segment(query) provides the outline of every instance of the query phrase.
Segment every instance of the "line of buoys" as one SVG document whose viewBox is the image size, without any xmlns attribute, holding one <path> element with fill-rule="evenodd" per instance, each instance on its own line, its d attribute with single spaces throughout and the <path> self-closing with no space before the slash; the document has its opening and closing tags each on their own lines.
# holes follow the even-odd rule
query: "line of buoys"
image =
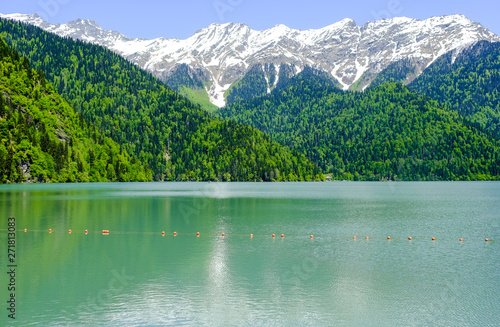
<svg viewBox="0 0 500 327">
<path fill-rule="evenodd" d="M 107 235 L 111 232 L 108 230 L 102 230 L 102 235 Z M 166 236 L 166 231 L 161 231 L 162 236 Z M 196 235 L 200 238 L 201 233 L 197 231 Z M 412 236 L 408 236 L 408 240 L 412 241 L 413 240 Z M 485 242 L 490 242 L 490 238 L 485 238 Z M 49 228 L 47 232 L 52 233 L 53 229 Z M 221 233 L 222 237 L 226 237 L 226 233 L 222 232 L 224 233 Z M 72 234 L 72 229 L 69 229 L 67 233 Z M 90 232 L 87 229 L 84 231 L 86 235 Z M 173 232 L 173 236 L 177 236 L 178 234 L 177 232 Z M 367 235 L 364 239 L 368 240 L 371 238 Z M 391 236 L 387 236 L 387 240 L 392 240 Z M 436 241 L 436 237 L 432 237 L 431 239 L 432 241 Z M 465 241 L 464 240 L 463 238 L 459 238 L 460 243 L 461 242 Z M 24 228 L 24 232 L 28 232 L 28 228 Z M 254 234 L 250 234 L 250 238 L 254 238 Z M 281 234 L 281 238 L 285 238 L 285 234 Z M 310 239 L 314 239 L 314 235 L 310 235 Z M 357 236 L 353 236 L 353 240 L 357 240 Z M 272 234 L 272 237 L 275 238 L 277 234 Z M 37 232 L 41 232 L 38 230 L 31 230 Z"/>
</svg>

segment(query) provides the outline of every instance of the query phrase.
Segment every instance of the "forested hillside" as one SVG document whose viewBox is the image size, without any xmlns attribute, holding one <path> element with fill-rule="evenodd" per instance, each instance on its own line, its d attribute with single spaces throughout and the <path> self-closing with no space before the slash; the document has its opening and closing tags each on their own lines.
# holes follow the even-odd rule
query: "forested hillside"
<svg viewBox="0 0 500 327">
<path fill-rule="evenodd" d="M 457 180 L 500 179 L 500 149 L 498 141 L 467 121 L 456 112 L 411 91 L 401 84 L 387 83 L 363 92 L 344 92 L 334 88 L 326 79 L 305 73 L 293 78 L 286 88 L 281 89 L 268 96 L 234 104 L 222 109 L 218 112 L 221 117 L 249 124 L 271 135 L 273 139 L 303 153 L 336 179 L 373 180 Z"/>
<path fill-rule="evenodd" d="M 212 112 L 218 109 L 218 107 L 211 103 L 209 96 L 205 88 L 205 86 L 209 87 L 210 81 L 201 70 L 193 70 L 186 64 L 181 64 L 176 68 L 175 72 L 168 76 L 164 83 L 187 98 L 191 101 L 200 105 L 208 112 Z"/>
<path fill-rule="evenodd" d="M 473 122 L 478 124 L 498 137 L 500 133 L 500 43 L 493 43 L 482 41 L 459 54 L 455 60 L 452 52 L 442 56 L 419 76 L 415 81 L 410 84 L 409 88 L 417 92 L 428 96 L 442 103 L 446 104 Z"/>
<path fill-rule="evenodd" d="M 32 70 L 28 59 L 11 50 L 4 41 L 0 41 L 0 183 L 23 182 L 37 181 L 42 182 L 86 182 L 123 181 L 152 181 L 152 172 L 116 143 L 87 123 L 63 100 L 46 80 L 42 71 Z"/>
<path fill-rule="evenodd" d="M 324 178 L 320 170 L 303 155 L 280 145 L 261 132 L 244 125 L 216 120 L 203 110 L 166 86 L 155 78 L 112 52 L 101 47 L 47 33 L 38 28 L 6 20 L 0 20 L 0 35 L 8 43 L 30 59 L 33 67 L 41 70 L 65 100 L 103 135 L 108 136 L 122 145 L 124 149 L 134 154 L 153 171 L 155 180 L 212 180 L 237 181 L 306 180 L 315 180 Z"/>
<path fill-rule="evenodd" d="M 406 85 L 413 81 L 417 76 L 420 72 L 414 59 L 405 58 L 399 61 L 395 62 L 391 64 L 385 69 L 376 76 L 369 86 L 371 87 L 375 87 L 387 82 L 395 82 L 402 83 Z"/>
<path fill-rule="evenodd" d="M 268 82 L 272 86 L 276 78 L 276 71 L 274 65 L 267 66 L 267 71 L 270 76 L 267 81 L 263 65 L 257 64 L 252 67 L 245 75 L 244 77 L 232 84 L 230 88 L 225 92 L 225 97 L 228 104 L 251 99 L 255 97 L 267 94 L 268 86 Z"/>
</svg>

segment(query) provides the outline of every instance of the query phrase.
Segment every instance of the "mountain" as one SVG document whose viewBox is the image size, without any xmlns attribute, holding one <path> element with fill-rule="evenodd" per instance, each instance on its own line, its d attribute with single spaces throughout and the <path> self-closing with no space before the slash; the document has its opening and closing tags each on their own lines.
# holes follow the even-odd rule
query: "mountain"
<svg viewBox="0 0 500 327">
<path fill-rule="evenodd" d="M 424 96 L 416 94 L 401 84 L 388 83 L 360 92 L 338 90 L 328 78 L 305 70 L 291 79 L 288 84 L 268 95 L 232 104 L 218 111 L 219 117 L 249 124 L 271 135 L 273 139 L 303 153 L 335 179 L 362 180 L 469 180 L 500 179 L 500 142 L 474 124 L 465 119 L 456 112 Z"/>
<path fill-rule="evenodd" d="M 276 76 L 280 74 L 279 68 L 283 65 L 291 66 L 293 75 L 298 74 L 307 66 L 326 72 L 340 84 L 343 89 L 363 90 L 384 69 L 392 63 L 407 58 L 414 62 L 417 75 L 442 55 L 452 50 L 460 50 L 480 40 L 499 42 L 500 37 L 462 15 L 443 16 L 420 20 L 403 17 L 370 22 L 358 27 L 352 19 L 346 19 L 321 29 L 303 31 L 291 29 L 281 24 L 263 31 L 256 31 L 243 24 L 214 24 L 198 31 L 186 40 L 159 38 L 153 40 L 133 39 L 113 31 L 105 31 L 91 20 L 79 20 L 63 24 L 49 24 L 36 15 L 13 14 L 0 16 L 38 26 L 50 32 L 104 46 L 117 53 L 163 80 L 188 66 L 192 71 L 200 72 L 202 97 L 208 97 L 214 105 L 221 107 L 226 104 L 225 94 L 233 84 L 241 79 L 257 65 L 274 65 Z M 267 77 L 267 88 L 271 89 L 275 86 Z"/>
<path fill-rule="evenodd" d="M 422 69 L 418 67 L 418 62 L 413 59 L 406 58 L 392 63 L 376 76 L 373 81 L 369 85 L 369 87 L 374 87 L 378 86 L 387 82 L 395 82 L 402 83 L 406 85 L 410 83 L 422 73 Z"/>
<path fill-rule="evenodd" d="M 303 155 L 280 145 L 258 130 L 234 122 L 220 121 L 166 86 L 156 78 L 118 55 L 100 46 L 68 38 L 63 38 L 31 25 L 27 25 L 10 20 L 0 19 L 0 36 L 11 46 L 28 57 L 33 67 L 42 71 L 53 86 L 78 113 L 101 133 L 111 138 L 147 165 L 153 171 L 155 180 L 184 181 L 211 180 L 225 181 L 320 180 L 323 176 L 318 168 Z"/>
<path fill-rule="evenodd" d="M 266 95 L 277 89 L 279 90 L 289 82 L 295 76 L 295 71 L 293 66 L 286 64 L 282 64 L 277 68 L 273 64 L 267 65 L 255 64 L 245 76 L 231 85 L 229 89 L 225 92 L 225 96 L 227 105 L 242 101 L 252 100 L 253 98 Z M 321 76 L 330 81 L 331 85 L 338 88 L 340 85 L 326 73 L 320 70 L 314 69 L 306 65 L 302 71 L 302 72 L 308 72 L 302 76 L 309 76 L 310 73 L 313 76 Z"/>
<path fill-rule="evenodd" d="M 4 41 L 0 41 L 0 183 L 25 182 L 88 182 L 125 181 L 152 181 L 152 172 L 144 165 L 138 161 L 119 145 L 87 123 L 59 95 L 45 78 L 43 72 L 32 70 L 28 59 L 11 50 Z"/>
<path fill-rule="evenodd" d="M 494 135 L 500 136 L 500 43 L 492 43 L 485 41 L 481 41 L 458 53 L 451 52 L 444 55 L 437 60 L 409 85 L 409 88 L 447 105 Z"/>
</svg>

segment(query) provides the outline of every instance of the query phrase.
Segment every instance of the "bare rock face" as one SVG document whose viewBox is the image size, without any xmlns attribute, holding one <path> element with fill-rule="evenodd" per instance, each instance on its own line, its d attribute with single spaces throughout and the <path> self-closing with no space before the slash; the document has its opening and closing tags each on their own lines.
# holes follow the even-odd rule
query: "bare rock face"
<svg viewBox="0 0 500 327">
<path fill-rule="evenodd" d="M 30 161 L 23 161 L 21 162 L 20 163 L 20 170 L 23 174 L 26 181 L 26 182 L 30 183 L 32 182 L 31 169 L 31 165 Z"/>
<path fill-rule="evenodd" d="M 295 67 L 294 72 L 298 73 L 307 66 L 326 72 L 340 83 L 345 90 L 350 88 L 363 89 L 385 68 L 391 63 L 408 58 L 418 63 L 419 70 L 423 70 L 443 54 L 453 50 L 460 50 L 482 40 L 498 42 L 500 38 L 481 25 L 462 15 L 443 16 L 420 20 L 403 17 L 370 22 L 358 27 L 352 19 L 346 19 L 321 29 L 303 31 L 291 29 L 281 24 L 263 31 L 254 31 L 244 24 L 213 24 L 196 32 L 193 36 L 185 40 L 160 38 L 152 40 L 132 39 L 114 31 L 105 31 L 94 22 L 89 20 L 79 20 L 63 24 L 49 24 L 36 15 L 0 15 L 0 16 L 32 24 L 59 35 L 75 38 L 107 47 L 163 80 L 172 74 L 183 63 L 202 74 L 211 102 L 220 107 L 225 105 L 224 93 L 234 82 L 240 79 L 256 64 L 280 66 L 284 64 Z"/>
</svg>

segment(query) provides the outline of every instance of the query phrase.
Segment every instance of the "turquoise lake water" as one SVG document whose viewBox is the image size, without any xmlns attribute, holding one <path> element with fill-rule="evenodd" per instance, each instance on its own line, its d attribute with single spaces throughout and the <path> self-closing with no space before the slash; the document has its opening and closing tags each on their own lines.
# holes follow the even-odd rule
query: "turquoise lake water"
<svg viewBox="0 0 500 327">
<path fill-rule="evenodd" d="M 500 205 L 500 182 L 390 183 L 364 183 L 333 182 L 327 183 L 155 183 L 35 185 L 0 185 L 0 291 L 2 305 L 0 325 L 178 326 L 498 326 L 500 321 Z M 8 217 L 16 217 L 16 320 L 8 319 L 7 221 Z M 101 230 L 110 230 L 109 235 L 103 235 Z"/>
</svg>

